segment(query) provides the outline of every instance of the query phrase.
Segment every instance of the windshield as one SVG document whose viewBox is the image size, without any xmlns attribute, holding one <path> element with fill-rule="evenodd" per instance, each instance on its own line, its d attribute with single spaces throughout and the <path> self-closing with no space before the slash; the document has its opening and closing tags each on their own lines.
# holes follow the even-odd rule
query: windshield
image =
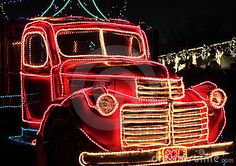
<svg viewBox="0 0 236 166">
<path fill-rule="evenodd" d="M 137 57 L 142 56 L 143 52 L 142 54 L 141 40 L 139 36 L 134 34 L 112 31 L 107 31 L 103 30 L 101 35 L 100 31 L 96 30 L 92 31 L 78 30 L 70 30 L 64 31 L 64 30 L 60 32 L 59 32 L 57 36 L 57 41 L 60 51 L 62 55 L 71 57 L 91 55 L 97 55 L 118 56 Z"/>
</svg>

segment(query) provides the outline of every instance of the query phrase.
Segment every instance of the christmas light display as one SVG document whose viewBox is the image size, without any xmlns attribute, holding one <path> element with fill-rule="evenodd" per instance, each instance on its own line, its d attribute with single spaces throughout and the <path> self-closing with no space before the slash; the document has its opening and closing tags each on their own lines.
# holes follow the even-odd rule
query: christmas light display
<svg viewBox="0 0 236 166">
<path fill-rule="evenodd" d="M 172 73 L 161 63 L 150 61 L 150 51 L 145 33 L 139 26 L 117 19 L 102 19 L 71 16 L 58 18 L 42 17 L 33 19 L 25 26 L 21 41 L 12 41 L 12 47 L 21 47 L 21 67 L 20 71 L 21 93 L 21 118 L 24 125 L 21 129 L 22 134 L 8 138 L 17 142 L 35 145 L 46 142 L 52 144 L 51 139 L 54 125 L 59 126 L 57 122 L 65 121 L 75 124 L 77 132 L 81 134 L 99 150 L 91 153 L 85 145 L 76 159 L 81 165 L 111 164 L 156 164 L 175 163 L 207 158 L 227 154 L 227 149 L 233 142 L 216 144 L 226 124 L 226 119 L 224 109 L 227 99 L 225 92 L 213 83 L 207 82 L 185 89 L 183 79 Z M 61 112 L 75 116 L 71 119 L 64 119 L 64 115 L 57 119 Z M 209 152 L 205 155 L 200 155 L 195 151 L 201 148 Z M 219 50 L 216 54 L 217 63 L 223 53 Z M 175 57 L 175 62 L 181 63 L 181 57 Z M 192 63 L 197 64 L 197 53 Z M 49 4 L 49 8 L 53 7 L 54 1 Z M 43 14 L 49 13 L 48 8 Z M 35 92 L 39 93 L 34 96 L 28 94 L 34 94 Z M 205 45 L 204 51 L 209 50 Z M 59 131 L 64 130 L 59 127 Z"/>
<path fill-rule="evenodd" d="M 9 99 L 16 99 L 21 98 L 21 95 L 3 95 L 5 96 L 0 96 L 0 100 Z M 21 105 L 13 105 L 5 104 L 7 105 L 2 105 L 1 104 L 0 109 L 6 109 L 13 108 L 14 109 L 21 108 Z M 35 96 L 39 94 L 37 93 L 30 93 L 32 94 L 27 94 L 27 96 Z M 28 103 L 31 104 L 33 103 Z"/>
<path fill-rule="evenodd" d="M 79 3 L 82 8 L 91 16 L 95 18 L 97 18 L 99 17 L 95 15 L 90 12 L 83 4 L 80 0 L 78 0 Z M 99 13 L 100 11 L 97 6 L 96 7 L 96 3 L 94 3 L 94 4 L 96 8 L 97 9 L 98 9 Z M 104 16 L 103 14 L 100 15 Z M 94 2 L 94 1 L 93 0 L 93 2 Z M 106 18 L 107 17 L 105 17 L 105 18 Z"/>
<path fill-rule="evenodd" d="M 11 19 L 11 17 L 5 9 L 5 6 L 17 6 L 17 7 L 21 4 L 26 2 L 28 0 L 9 0 L 11 1 L 6 0 L 1 3 L 0 4 L 0 10 L 2 14 L 4 19 L 9 20 Z M 26 20 L 24 19 L 29 19 L 29 17 L 23 16 L 17 16 L 17 19 L 22 20 L 20 19 Z M 37 16 L 39 16 L 38 14 Z"/>
<path fill-rule="evenodd" d="M 97 105 L 97 109 L 101 115 L 105 116 L 109 116 L 113 114 L 116 110 L 118 107 L 118 103 L 116 99 L 113 95 L 108 94 L 104 94 L 98 97 L 96 107 Z"/>
<path fill-rule="evenodd" d="M 63 7 L 57 12 L 54 14 L 52 15 L 55 16 L 56 16 L 67 7 L 71 0 L 67 0 Z M 43 16 L 43 15 L 42 14 L 42 16 Z"/>
<path fill-rule="evenodd" d="M 127 0 L 119 1 L 121 0 L 114 0 L 112 4 L 112 6 L 110 12 L 108 14 L 109 17 L 112 18 L 122 19 L 126 19 L 126 13 L 128 4 Z"/>
<path fill-rule="evenodd" d="M 76 33 L 76 31 L 81 31 L 79 32 L 81 33 L 96 32 L 101 35 L 99 35 L 99 39 L 102 47 L 102 51 L 103 53 L 101 55 L 97 54 L 93 56 L 98 56 L 105 57 L 107 54 L 107 50 L 104 45 L 104 39 L 103 34 L 106 33 L 112 33 L 112 29 L 108 29 L 102 28 L 104 29 L 96 28 L 88 28 L 90 29 L 84 28 L 75 28 L 73 29 L 66 29 L 66 33 L 62 31 L 65 31 L 62 29 L 56 33 L 56 39 L 58 40 L 58 36 L 68 34 Z M 117 29 L 116 33 L 123 36 L 134 35 L 134 37 L 139 43 L 139 47 L 144 50 L 139 51 L 142 53 L 139 57 L 144 57 L 146 52 L 145 46 L 140 44 L 144 44 L 143 38 L 140 34 L 133 32 L 131 32 L 127 33 L 126 31 L 118 30 Z M 58 48 L 58 49 L 61 54 L 66 57 L 83 57 L 87 55 L 72 55 L 74 56 L 72 56 L 64 54 L 61 50 L 59 46 L 56 47 Z M 126 56 L 118 55 L 121 57 L 125 57 Z M 84 31 L 84 32 L 80 32 L 82 31 Z M 58 44 L 58 42 L 57 42 L 57 46 Z M 92 56 L 90 55 L 88 55 L 88 56 Z M 135 58 L 137 58 L 136 56 Z"/>
<path fill-rule="evenodd" d="M 220 43 L 217 43 L 209 46 L 205 45 L 203 45 L 203 47 L 194 48 L 190 49 L 185 49 L 181 51 L 174 53 L 170 53 L 158 56 L 158 61 L 165 65 L 172 66 L 175 70 L 175 72 L 181 71 L 183 69 L 187 67 L 186 63 L 190 61 L 191 64 L 199 67 L 204 65 L 209 66 L 211 61 L 215 60 L 218 65 L 222 67 L 222 58 L 225 54 L 225 56 L 235 58 L 236 42 L 236 38 L 232 38 L 232 39 L 233 40 Z M 201 59 L 201 63 L 196 62 Z"/>
<path fill-rule="evenodd" d="M 228 154 L 227 149 L 233 142 L 222 143 L 216 144 L 226 124 L 226 119 L 224 109 L 227 99 L 226 93 L 211 82 L 205 82 L 185 90 L 183 79 L 169 72 L 166 66 L 160 63 L 166 64 L 174 63 L 176 73 L 181 69 L 180 65 L 191 57 L 192 64 L 197 65 L 199 56 L 207 63 L 211 49 L 215 48 L 215 60 L 220 66 L 222 57 L 226 51 L 235 57 L 235 40 L 219 44 L 193 49 L 161 56 L 159 64 L 150 60 L 150 51 L 145 33 L 141 28 L 120 19 L 126 17 L 122 14 L 126 11 L 127 1 L 124 1 L 123 10 L 119 10 L 116 19 L 109 19 L 103 14 L 94 0 L 89 1 L 96 10 L 100 17 L 90 11 L 88 3 L 77 0 L 77 5 L 93 18 L 73 17 L 58 18 L 42 17 L 36 18 L 27 24 L 22 35 L 22 40 L 12 43 L 13 48 L 21 46 L 21 70 L 20 74 L 21 84 L 21 95 L 0 96 L 0 99 L 16 97 L 21 97 L 21 105 L 1 105 L 0 109 L 21 107 L 22 121 L 24 125 L 21 129 L 22 134 L 8 138 L 20 143 L 35 145 L 41 141 L 47 142 L 51 133 L 48 129 L 61 109 L 70 112 L 77 116 L 76 127 L 82 135 L 101 150 L 92 153 L 84 146 L 77 159 L 81 165 L 112 164 L 135 164 L 154 165 L 175 163 L 205 159 L 216 156 Z M 60 7 L 56 4 L 56 0 L 52 0 L 46 10 L 38 15 L 45 16 L 51 12 L 53 17 L 63 16 L 63 11 L 71 5 L 72 0 L 64 0 Z M 125 39 L 126 54 L 116 53 L 119 48 L 109 49 L 109 43 L 113 37 L 117 40 Z M 83 45 L 77 36 L 86 34 L 95 34 L 98 38 L 97 43 L 88 38 L 85 44 L 89 43 L 89 54 L 82 52 L 87 45 Z M 1 3 L 0 8 L 5 19 L 10 19 L 3 6 L 23 2 L 18 0 Z M 62 39 L 73 36 L 71 42 L 65 43 Z M 198 149 L 205 149 L 207 154 L 197 154 Z M 38 51 L 35 45 L 35 40 L 42 50 Z M 31 95 L 34 91 L 38 91 L 37 96 Z M 63 49 L 63 46 L 69 46 L 70 49 Z M 108 16 L 115 15 L 112 10 Z M 136 53 L 132 53 L 135 48 Z M 228 45 L 227 49 L 223 46 Z"/>
<path fill-rule="evenodd" d="M 47 9 L 43 12 L 41 16 L 44 16 L 51 8 L 54 4 L 55 2 L 55 0 L 52 0 L 50 4 Z"/>
<path fill-rule="evenodd" d="M 25 128 L 21 127 L 21 134 L 16 136 L 10 136 L 9 138 L 10 140 L 14 140 L 15 142 L 22 143 L 28 145 L 36 145 L 36 139 L 33 139 L 33 140 L 29 142 L 22 140 L 23 136 L 24 138 L 25 132 L 35 133 L 33 134 L 37 133 L 38 130 Z"/>
<path fill-rule="evenodd" d="M 93 4 L 94 5 L 96 9 L 104 19 L 108 20 L 106 16 L 102 13 L 95 1 L 96 0 L 92 0 Z"/>
<path fill-rule="evenodd" d="M 0 8 L 4 18 L 7 19 L 9 19 L 4 10 L 4 7 L 2 3 L 0 3 Z"/>
<path fill-rule="evenodd" d="M 223 149 L 232 145 L 232 141 L 228 143 L 218 144 L 209 145 L 189 147 L 181 147 L 181 146 L 169 148 L 164 148 L 149 150 L 136 151 L 124 152 L 110 152 L 96 153 L 84 152 L 80 154 L 80 156 L 79 161 L 81 165 L 83 165 L 108 164 L 128 164 L 133 163 L 131 164 L 141 165 L 139 164 L 137 163 L 143 163 L 142 165 L 148 165 L 146 166 L 153 165 L 174 164 L 183 162 L 187 162 L 208 159 L 213 157 L 216 155 L 227 155 L 228 153 L 223 150 L 218 152 L 214 152 L 215 150 L 213 149 Z M 209 149 L 210 147 L 213 151 L 203 157 L 202 155 L 197 152 L 197 149 L 203 149 L 201 150 Z M 192 151 L 193 155 L 192 156 L 188 156 L 188 152 Z M 106 159 L 104 162 L 104 158 Z"/>
<path fill-rule="evenodd" d="M 157 80 L 149 79 L 143 80 L 136 80 L 137 87 L 136 92 L 138 98 L 153 98 L 154 96 L 158 98 L 165 98 L 169 97 L 171 99 L 179 99 L 184 97 L 184 86 L 182 80 L 183 79 L 176 80 L 178 79 L 155 79 Z M 149 84 L 151 85 L 148 85 Z M 149 86 L 146 86 L 147 85 Z"/>
<path fill-rule="evenodd" d="M 227 97 L 224 91 L 220 89 L 216 89 L 212 91 L 210 95 L 209 99 L 211 103 L 214 108 L 219 109 L 223 108 L 223 107 L 225 104 L 227 100 Z"/>
<path fill-rule="evenodd" d="M 81 165 L 111 164 L 156 164 L 175 163 L 208 158 L 227 154 L 226 148 L 232 145 L 232 142 L 216 144 L 226 124 L 226 119 L 224 109 L 227 97 L 224 91 L 211 82 L 204 82 L 185 90 L 183 79 L 168 71 L 167 67 L 160 63 L 151 61 L 149 49 L 145 33 L 137 26 L 126 21 L 116 20 L 103 20 L 95 18 L 73 17 L 54 18 L 42 17 L 33 20 L 27 24 L 23 32 L 21 41 L 13 43 L 13 45 L 21 45 L 21 70 L 20 74 L 21 86 L 21 109 L 23 126 L 21 135 L 9 137 L 13 140 L 33 145 L 45 142 L 52 143 L 50 138 L 56 135 L 52 134 L 54 125 L 61 127 L 56 123 L 65 121 L 76 126 L 76 131 L 83 135 L 83 137 L 101 150 L 94 152 L 87 151 L 85 143 L 77 159 Z M 209 152 L 204 155 L 196 153 L 201 148 Z M 123 51 L 115 47 L 109 48 L 117 43 L 122 46 Z M 36 96 L 26 95 L 36 91 L 40 94 Z M 64 129 L 59 128 L 58 132 Z M 65 119 L 67 114 L 69 119 Z"/>
<path fill-rule="evenodd" d="M 37 16 L 44 16 L 49 12 L 54 10 L 53 14 L 51 15 L 55 17 L 60 15 L 64 10 L 69 7 L 70 4 L 72 4 L 73 0 L 63 0 L 63 1 L 62 7 L 58 7 L 61 6 L 56 0 L 52 0 L 47 8 L 40 14 L 40 10 L 37 15 L 33 16 L 18 17 L 18 19 L 28 19 L 33 18 Z M 87 6 L 88 6 L 87 2 L 83 2 L 82 0 L 75 0 L 73 1 L 77 2 L 76 7 L 78 7 L 78 12 L 81 8 L 82 9 L 90 16 L 97 19 L 101 19 L 108 20 L 108 19 L 98 6 L 98 5 L 95 0 L 91 0 L 91 7 L 95 9 L 96 11 L 100 16 L 100 17 L 90 11 Z M 0 3 L 0 10 L 3 15 L 4 18 L 8 20 L 12 17 L 10 16 L 9 16 L 4 8 L 6 6 L 12 6 L 26 3 L 28 1 L 26 0 L 16 0 L 14 1 L 5 1 L 2 3 Z M 71 14 L 65 13 L 64 16 L 67 16 Z M 72 7 L 70 7 L 70 10 L 72 10 Z"/>
</svg>

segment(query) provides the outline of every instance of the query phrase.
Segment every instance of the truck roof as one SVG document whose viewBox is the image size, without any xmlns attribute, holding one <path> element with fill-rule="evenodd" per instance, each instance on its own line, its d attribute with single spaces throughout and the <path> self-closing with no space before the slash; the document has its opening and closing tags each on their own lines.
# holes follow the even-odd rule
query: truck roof
<svg viewBox="0 0 236 166">
<path fill-rule="evenodd" d="M 95 21 L 99 22 L 103 22 L 123 24 L 136 25 L 127 20 L 121 19 L 109 19 L 107 20 L 103 19 L 95 18 L 80 16 L 68 16 L 66 17 L 36 17 L 29 20 L 42 20 L 52 23 L 56 24 L 57 23 L 61 23 L 78 22 L 93 22 Z"/>
<path fill-rule="evenodd" d="M 110 20 L 99 19 L 87 17 L 77 16 L 70 16 L 66 17 L 38 17 L 28 20 L 30 21 L 28 25 L 26 26 L 28 27 L 32 25 L 43 26 L 42 24 L 36 24 L 43 21 L 44 22 L 51 25 L 54 29 L 56 32 L 58 29 L 65 28 L 73 28 L 78 27 L 78 25 L 82 28 L 96 27 L 103 28 L 121 29 L 126 30 L 137 31 L 135 32 L 140 31 L 140 26 L 132 23 L 126 20 L 118 19 L 108 19 Z"/>
</svg>

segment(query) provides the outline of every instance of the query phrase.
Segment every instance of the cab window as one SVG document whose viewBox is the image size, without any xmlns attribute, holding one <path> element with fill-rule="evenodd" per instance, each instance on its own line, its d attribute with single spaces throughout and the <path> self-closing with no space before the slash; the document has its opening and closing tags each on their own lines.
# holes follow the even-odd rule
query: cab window
<svg viewBox="0 0 236 166">
<path fill-rule="evenodd" d="M 107 54 L 107 55 L 111 55 L 114 56 L 119 55 L 131 57 L 138 57 L 142 55 L 141 44 L 141 43 L 136 35 L 134 35 L 122 33 L 106 31 L 104 33 L 104 38 Z"/>
<path fill-rule="evenodd" d="M 44 65 L 47 61 L 47 57 L 46 44 L 41 34 L 37 33 L 33 34 L 31 34 L 26 37 L 26 43 L 25 54 L 25 63 L 29 65 L 40 66 Z"/>
</svg>

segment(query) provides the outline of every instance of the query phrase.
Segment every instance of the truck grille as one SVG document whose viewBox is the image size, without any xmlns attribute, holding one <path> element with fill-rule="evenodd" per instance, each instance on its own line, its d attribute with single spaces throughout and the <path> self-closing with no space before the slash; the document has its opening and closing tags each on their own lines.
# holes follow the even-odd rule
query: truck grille
<svg viewBox="0 0 236 166">
<path fill-rule="evenodd" d="M 182 97 L 184 94 L 184 86 L 182 81 L 182 77 L 181 79 L 160 79 L 156 80 L 144 79 L 142 80 L 140 79 L 136 81 L 137 87 L 137 94 L 138 98 L 144 99 L 155 98 L 167 98 L 176 99 Z"/>
<path fill-rule="evenodd" d="M 173 136 L 173 142 L 175 145 L 182 144 L 190 144 L 199 142 L 204 141 L 208 139 L 208 115 L 207 106 L 204 102 L 184 103 L 179 102 L 175 102 L 172 107 L 173 112 L 172 115 L 173 122 L 172 126 Z"/>
<path fill-rule="evenodd" d="M 140 146 L 144 147 L 154 145 L 152 146 L 161 145 L 159 146 L 168 145 L 170 142 L 170 116 L 168 112 L 169 112 L 170 105 L 167 103 L 158 103 L 160 104 L 150 105 L 125 105 L 122 110 L 123 116 L 122 122 L 123 128 L 123 140 L 124 140 L 123 144 L 125 147 Z"/>
<path fill-rule="evenodd" d="M 208 128 L 207 107 L 204 102 L 186 103 L 175 102 L 171 105 L 166 102 L 155 104 L 146 104 L 148 105 L 140 104 L 141 105 L 129 104 L 123 105 L 121 110 L 122 138 L 123 147 L 139 147 L 162 146 L 167 146 L 171 144 L 176 145 L 193 144 L 199 142 L 206 141 L 207 139 Z"/>
</svg>

